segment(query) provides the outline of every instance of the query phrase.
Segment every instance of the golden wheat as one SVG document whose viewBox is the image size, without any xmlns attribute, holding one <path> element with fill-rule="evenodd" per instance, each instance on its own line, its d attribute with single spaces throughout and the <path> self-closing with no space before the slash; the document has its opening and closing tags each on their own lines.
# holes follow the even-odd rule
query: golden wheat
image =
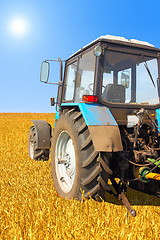
<svg viewBox="0 0 160 240">
<path fill-rule="evenodd" d="M 37 162 L 30 159 L 27 154 L 28 136 L 29 127 L 32 126 L 31 119 L 43 119 L 47 121 L 53 126 L 54 120 L 54 114 L 43 114 L 19 113 L 15 114 L 9 113 L 4 113 L 0 115 L 0 190 L 1 194 L 0 203 L 0 239 L 8 239 L 15 240 L 23 239 L 28 240 L 49 239 L 75 239 L 80 240 L 105 239 L 141 240 L 148 239 L 160 239 L 159 217 L 160 215 L 160 201 L 157 197 L 152 196 L 129 189 L 127 195 L 138 214 L 136 218 L 129 216 L 127 221 L 127 212 L 125 207 L 117 200 L 112 196 L 106 193 L 107 202 L 99 203 L 91 199 L 86 201 L 66 200 L 62 199 L 54 190 L 53 183 L 51 176 L 50 160 L 47 162 Z"/>
</svg>

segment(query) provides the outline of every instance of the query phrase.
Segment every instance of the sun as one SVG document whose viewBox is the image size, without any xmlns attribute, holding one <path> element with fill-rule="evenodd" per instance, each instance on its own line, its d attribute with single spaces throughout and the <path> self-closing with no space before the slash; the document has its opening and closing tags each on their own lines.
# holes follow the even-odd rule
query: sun
<svg viewBox="0 0 160 240">
<path fill-rule="evenodd" d="M 17 17 L 18 18 L 14 18 L 10 20 L 9 26 L 9 30 L 12 35 L 17 36 L 23 36 L 27 34 L 28 32 L 28 23 L 26 19 Z"/>
</svg>

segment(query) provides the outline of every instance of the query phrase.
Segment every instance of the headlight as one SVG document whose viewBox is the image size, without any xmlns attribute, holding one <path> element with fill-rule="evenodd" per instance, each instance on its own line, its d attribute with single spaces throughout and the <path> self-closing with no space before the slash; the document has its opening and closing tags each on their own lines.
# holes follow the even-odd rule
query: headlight
<svg viewBox="0 0 160 240">
<path fill-rule="evenodd" d="M 101 55 L 102 51 L 102 50 L 101 46 L 96 46 L 94 49 L 94 54 L 97 58 L 98 57 Z"/>
</svg>

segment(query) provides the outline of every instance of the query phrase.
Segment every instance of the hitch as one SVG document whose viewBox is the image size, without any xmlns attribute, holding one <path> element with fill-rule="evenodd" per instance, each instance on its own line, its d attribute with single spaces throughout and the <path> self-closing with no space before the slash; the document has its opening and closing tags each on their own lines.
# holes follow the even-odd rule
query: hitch
<svg viewBox="0 0 160 240">
<path fill-rule="evenodd" d="M 127 190 L 127 182 L 121 180 L 119 183 L 119 188 L 120 192 L 118 196 L 118 199 L 121 200 L 124 205 L 127 209 L 129 213 L 130 213 L 132 217 L 135 217 L 136 216 L 136 212 L 132 207 L 129 202 L 126 196 L 125 197 L 125 193 Z"/>
<path fill-rule="evenodd" d="M 113 177 L 110 177 L 110 179 L 114 188 L 117 193 L 116 197 L 119 199 L 117 200 L 121 200 L 124 205 L 127 209 L 131 216 L 134 217 L 136 216 L 136 212 L 135 209 L 133 209 L 128 200 L 126 196 L 125 197 L 125 193 L 127 190 L 127 182 L 122 181 L 122 179 L 117 185 L 117 183 Z"/>
<path fill-rule="evenodd" d="M 124 205 L 127 209 L 129 213 L 130 213 L 132 217 L 135 217 L 136 216 L 136 212 L 135 209 L 133 209 L 125 195 L 124 192 L 121 192 L 119 195 L 118 199 L 121 200 Z"/>
</svg>

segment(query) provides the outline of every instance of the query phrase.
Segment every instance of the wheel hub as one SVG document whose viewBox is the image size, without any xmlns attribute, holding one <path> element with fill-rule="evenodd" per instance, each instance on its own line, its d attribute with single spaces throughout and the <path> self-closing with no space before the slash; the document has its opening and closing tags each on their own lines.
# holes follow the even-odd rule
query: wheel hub
<svg viewBox="0 0 160 240">
<path fill-rule="evenodd" d="M 75 169 L 76 165 L 75 160 L 75 151 L 74 147 L 73 142 L 69 134 L 65 131 L 61 132 L 57 140 L 56 149 L 56 162 L 55 160 L 56 168 L 56 172 L 58 181 L 63 191 L 67 193 L 72 189 L 74 183 L 75 173 Z"/>
</svg>

